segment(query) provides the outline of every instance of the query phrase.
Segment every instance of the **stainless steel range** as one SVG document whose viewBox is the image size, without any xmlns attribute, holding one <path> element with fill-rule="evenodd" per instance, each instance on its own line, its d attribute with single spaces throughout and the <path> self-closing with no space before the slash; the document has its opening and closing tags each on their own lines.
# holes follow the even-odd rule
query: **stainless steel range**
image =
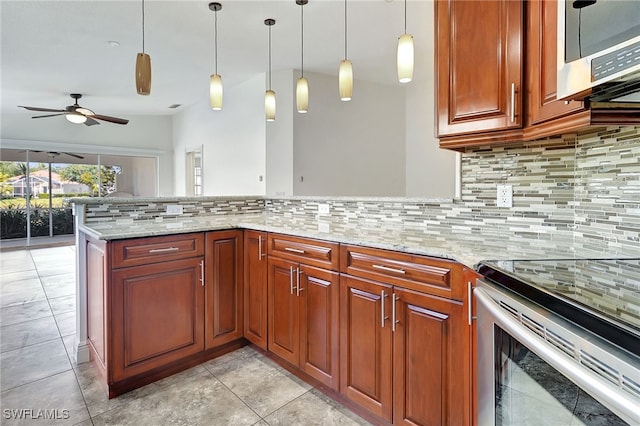
<svg viewBox="0 0 640 426">
<path fill-rule="evenodd" d="M 477 323 L 479 425 L 640 425 L 640 259 L 580 260 L 556 260 L 487 261 L 480 264 L 478 270 L 484 276 L 474 289 Z"/>
</svg>

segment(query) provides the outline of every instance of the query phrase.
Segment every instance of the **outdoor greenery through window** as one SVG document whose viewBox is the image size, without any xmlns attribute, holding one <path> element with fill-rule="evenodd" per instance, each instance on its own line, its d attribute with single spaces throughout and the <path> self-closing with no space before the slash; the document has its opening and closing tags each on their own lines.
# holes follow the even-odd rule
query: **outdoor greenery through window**
<svg viewBox="0 0 640 426">
<path fill-rule="evenodd" d="M 28 156 L 26 151 L 3 149 L 0 159 L 0 239 L 10 239 L 73 234 L 74 230 L 72 210 L 68 199 L 75 197 L 90 197 L 105 196 L 117 190 L 117 176 L 122 170 L 121 166 L 90 164 L 98 156 L 69 153 L 30 151 Z M 65 162 L 66 158 L 74 162 Z M 24 157 L 24 161 L 17 160 Z"/>
</svg>

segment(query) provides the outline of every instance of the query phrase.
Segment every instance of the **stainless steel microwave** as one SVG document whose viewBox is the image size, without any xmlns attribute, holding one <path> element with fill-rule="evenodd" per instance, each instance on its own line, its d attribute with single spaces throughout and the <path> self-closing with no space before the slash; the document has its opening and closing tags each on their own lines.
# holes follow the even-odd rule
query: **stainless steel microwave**
<svg viewBox="0 0 640 426">
<path fill-rule="evenodd" d="M 640 104 L 640 0 L 558 0 L 558 51 L 557 99 L 565 99 L 588 100 L 592 102 L 629 103 Z"/>
</svg>

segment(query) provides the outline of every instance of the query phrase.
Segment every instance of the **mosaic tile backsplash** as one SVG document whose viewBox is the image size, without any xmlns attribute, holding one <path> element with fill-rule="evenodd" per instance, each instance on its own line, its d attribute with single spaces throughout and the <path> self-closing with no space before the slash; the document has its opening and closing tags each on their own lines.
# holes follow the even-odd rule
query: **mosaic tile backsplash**
<svg viewBox="0 0 640 426">
<path fill-rule="evenodd" d="M 525 144 L 521 143 L 497 147 L 472 149 L 462 155 L 462 187 L 461 200 L 434 200 L 300 197 L 269 199 L 261 197 L 219 197 L 187 198 L 164 202 L 137 200 L 129 204 L 109 203 L 85 205 L 87 223 L 109 220 L 130 221 L 177 217 L 165 214 L 167 204 L 182 204 L 186 216 L 267 212 L 288 217 L 316 216 L 319 203 L 331 204 L 331 220 L 343 222 L 356 221 L 374 226 L 384 220 L 387 226 L 409 222 L 413 225 L 428 227 L 436 233 L 439 227 L 453 228 L 459 233 L 492 232 L 510 241 L 562 243 L 597 251 L 612 247 L 619 250 L 640 248 L 640 126 L 601 128 Z M 513 208 L 496 207 L 496 184 L 507 184 L 513 186 Z"/>
</svg>

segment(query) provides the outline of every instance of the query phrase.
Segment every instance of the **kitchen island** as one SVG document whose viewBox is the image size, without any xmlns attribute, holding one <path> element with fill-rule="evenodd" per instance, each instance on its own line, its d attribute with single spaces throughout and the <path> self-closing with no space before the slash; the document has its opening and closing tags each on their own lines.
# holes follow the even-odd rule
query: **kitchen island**
<svg viewBox="0 0 640 426">
<path fill-rule="evenodd" d="M 511 228 L 485 226 L 463 227 L 445 220 L 416 221 L 414 212 L 387 220 L 369 216 L 304 214 L 271 210 L 267 203 L 244 212 L 230 211 L 173 216 L 165 214 L 163 203 L 198 203 L 191 199 L 90 201 L 76 204 L 78 239 L 78 353 L 100 359 L 111 397 L 250 342 L 266 351 L 292 371 L 343 402 L 349 403 L 374 422 L 399 424 L 412 416 L 440 413 L 442 423 L 468 424 L 472 418 L 472 331 L 471 288 L 476 279 L 475 264 L 484 259 L 524 259 L 593 257 L 597 253 L 585 245 L 577 252 L 573 239 L 559 237 L 552 245 L 548 239 L 518 237 Z M 233 305 L 221 322 L 234 325 L 226 328 L 233 337 L 216 346 L 205 346 L 202 328 L 215 330 L 222 317 L 203 317 L 204 304 L 219 302 L 220 295 L 232 296 Z M 182 318 L 174 324 L 183 324 L 174 343 L 167 346 L 163 334 L 156 335 L 156 342 L 140 344 L 133 337 L 158 324 L 172 330 L 162 312 Z M 134 259 L 140 247 L 158 258 L 143 265 Z M 157 214 L 137 213 L 135 203 L 149 202 Z M 115 259 L 131 256 L 132 264 L 119 264 Z M 119 366 L 108 368 L 115 349 Z M 420 203 L 424 210 L 442 201 Z M 182 290 L 175 290 L 174 282 L 185 283 Z M 183 309 L 176 309 L 172 301 L 181 301 Z M 219 241 L 221 245 L 204 244 L 204 240 Z M 367 383 L 367 377 L 375 377 L 375 383 Z M 428 389 L 428 397 L 416 395 Z M 233 262 L 234 268 L 219 268 Z M 154 311 L 150 306 L 162 299 Z M 242 260 L 243 272 L 236 265 Z"/>
</svg>

